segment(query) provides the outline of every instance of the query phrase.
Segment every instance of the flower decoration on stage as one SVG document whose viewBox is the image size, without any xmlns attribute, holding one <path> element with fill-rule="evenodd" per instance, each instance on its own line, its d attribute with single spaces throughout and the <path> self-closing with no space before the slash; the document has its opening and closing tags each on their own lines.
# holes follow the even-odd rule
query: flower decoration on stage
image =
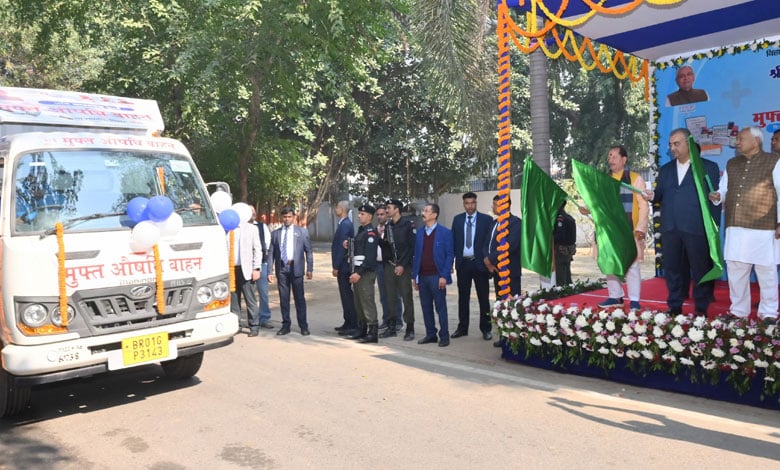
<svg viewBox="0 0 780 470">
<path fill-rule="evenodd" d="M 162 239 L 170 239 L 175 237 L 183 227 L 183 221 L 180 215 L 174 211 L 174 202 L 166 196 L 155 196 L 149 199 L 142 197 L 136 197 L 129 201 L 126 208 L 126 213 L 128 217 L 134 224 L 131 234 L 131 248 L 133 252 L 139 253 L 148 251 Z"/>
<path fill-rule="evenodd" d="M 625 312 L 622 308 L 608 308 L 568 306 L 539 298 L 536 292 L 497 302 L 492 313 L 493 320 L 512 352 L 524 351 L 526 357 L 534 356 L 551 360 L 555 365 L 584 364 L 600 367 L 606 371 L 616 368 L 616 358 L 622 358 L 627 367 L 640 374 L 652 371 L 663 371 L 676 376 L 684 370 L 693 379 L 717 384 L 724 376 L 740 394 L 746 392 L 755 376 L 763 378 L 763 396 L 780 400 L 780 330 L 774 325 L 766 327 L 748 320 L 729 320 L 717 319 L 712 321 L 690 315 L 672 315 L 650 310 Z"/>
</svg>

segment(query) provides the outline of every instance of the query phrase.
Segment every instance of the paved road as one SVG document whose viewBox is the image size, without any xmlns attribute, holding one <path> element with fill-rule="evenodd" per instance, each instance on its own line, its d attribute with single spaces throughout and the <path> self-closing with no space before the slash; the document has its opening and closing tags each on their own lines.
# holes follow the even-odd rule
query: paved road
<svg viewBox="0 0 780 470">
<path fill-rule="evenodd" d="M 340 319 L 335 285 L 325 255 L 318 255 L 314 281 L 307 283 L 312 337 L 302 337 L 295 331 L 282 339 L 266 329 L 256 339 L 240 334 L 232 346 L 208 352 L 198 378 L 178 383 L 165 380 L 159 366 L 144 366 L 122 374 L 106 375 L 35 389 L 31 411 L 17 419 L 0 422 L 0 468 L 149 469 L 332 468 L 337 469 L 452 468 L 765 468 L 780 464 L 780 413 L 535 369 L 500 360 L 498 350 L 476 335 L 454 340 L 448 349 L 389 339 L 376 346 L 363 346 L 338 338 L 331 329 Z M 455 291 L 450 289 L 450 310 L 455 313 Z M 423 331 L 418 311 L 417 330 Z"/>
</svg>

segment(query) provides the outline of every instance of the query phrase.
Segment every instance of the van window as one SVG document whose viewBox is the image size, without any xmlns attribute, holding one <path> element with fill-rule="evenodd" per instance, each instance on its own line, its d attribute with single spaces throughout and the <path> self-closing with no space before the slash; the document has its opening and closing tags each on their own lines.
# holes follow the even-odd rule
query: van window
<svg viewBox="0 0 780 470">
<path fill-rule="evenodd" d="M 173 202 L 175 210 L 181 215 L 185 226 L 215 224 L 216 220 L 199 178 L 189 160 L 180 156 L 162 153 L 94 150 L 67 150 L 29 153 L 17 158 L 14 176 L 16 187 L 14 202 L 15 215 L 14 232 L 22 234 L 50 230 L 57 221 L 66 224 L 73 219 L 101 214 L 97 217 L 74 225 L 72 231 L 120 229 L 134 224 L 125 214 L 128 201 L 139 196 L 149 198 L 158 195 L 168 196 Z"/>
</svg>

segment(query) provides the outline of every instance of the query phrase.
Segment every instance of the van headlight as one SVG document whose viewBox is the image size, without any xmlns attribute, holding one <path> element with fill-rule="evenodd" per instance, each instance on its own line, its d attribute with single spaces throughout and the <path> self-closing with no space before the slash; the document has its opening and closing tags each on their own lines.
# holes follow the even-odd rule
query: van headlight
<svg viewBox="0 0 780 470">
<path fill-rule="evenodd" d="M 218 300 L 222 300 L 227 298 L 229 294 L 229 289 L 227 283 L 222 281 L 219 281 L 214 283 L 212 288 L 213 292 L 213 296 Z"/>
<path fill-rule="evenodd" d="M 24 308 L 21 317 L 24 324 L 33 328 L 42 326 L 47 321 L 48 311 L 44 305 L 38 304 L 30 304 Z"/>
<path fill-rule="evenodd" d="M 203 304 L 207 304 L 212 300 L 213 296 L 212 289 L 208 286 L 202 286 L 197 289 L 196 294 L 197 299 L 199 303 Z"/>
<path fill-rule="evenodd" d="M 60 327 L 62 326 L 62 317 L 60 308 L 56 307 L 52 312 L 51 319 L 52 323 Z M 69 324 L 71 323 L 75 316 L 75 311 L 69 304 L 67 308 L 68 315 L 67 319 Z"/>
</svg>

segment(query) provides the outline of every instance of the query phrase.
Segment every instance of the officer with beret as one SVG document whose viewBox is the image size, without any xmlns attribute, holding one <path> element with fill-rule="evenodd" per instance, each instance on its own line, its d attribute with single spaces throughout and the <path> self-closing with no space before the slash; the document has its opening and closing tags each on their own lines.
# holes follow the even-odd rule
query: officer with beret
<svg viewBox="0 0 780 470">
<path fill-rule="evenodd" d="M 358 208 L 358 219 L 360 226 L 354 240 L 352 265 L 354 269 L 349 279 L 353 286 L 355 309 L 358 317 L 359 327 L 356 333 L 347 338 L 356 339 L 363 343 L 378 343 L 378 322 L 374 291 L 374 287 L 376 280 L 378 235 L 372 224 L 375 208 L 367 203 Z"/>
</svg>

